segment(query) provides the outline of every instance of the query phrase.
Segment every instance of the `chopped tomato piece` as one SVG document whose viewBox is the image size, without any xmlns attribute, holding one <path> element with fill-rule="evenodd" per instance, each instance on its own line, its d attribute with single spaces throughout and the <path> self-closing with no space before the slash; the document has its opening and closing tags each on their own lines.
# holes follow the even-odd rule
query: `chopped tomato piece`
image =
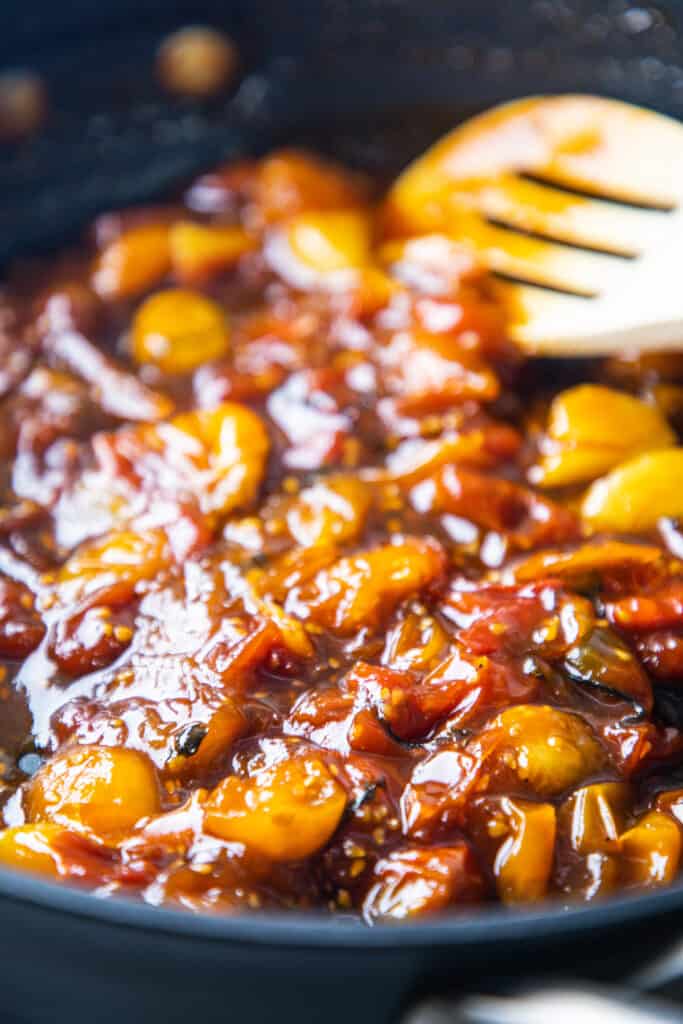
<svg viewBox="0 0 683 1024">
<path fill-rule="evenodd" d="M 453 846 L 438 846 L 431 849 L 408 847 L 394 851 L 376 864 L 373 873 L 373 882 L 363 902 L 363 913 L 369 921 L 418 917 L 433 914 L 449 907 L 481 899 L 485 892 L 485 883 L 472 851 L 463 841 Z"/>
</svg>

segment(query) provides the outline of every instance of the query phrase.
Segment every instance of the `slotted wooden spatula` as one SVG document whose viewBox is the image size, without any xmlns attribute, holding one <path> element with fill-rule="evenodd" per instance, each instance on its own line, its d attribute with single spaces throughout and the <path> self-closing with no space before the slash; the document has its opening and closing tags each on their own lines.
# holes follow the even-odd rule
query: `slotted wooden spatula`
<svg viewBox="0 0 683 1024">
<path fill-rule="evenodd" d="M 524 99 L 499 106 L 459 126 L 406 169 L 394 184 L 387 199 L 386 222 L 392 235 L 414 235 L 440 231 L 462 240 L 501 278 L 500 288 L 512 311 L 514 337 L 525 350 L 539 355 L 574 356 L 606 355 L 631 350 L 648 351 L 683 347 L 683 125 L 667 117 L 621 102 L 592 96 L 568 95 Z"/>
</svg>

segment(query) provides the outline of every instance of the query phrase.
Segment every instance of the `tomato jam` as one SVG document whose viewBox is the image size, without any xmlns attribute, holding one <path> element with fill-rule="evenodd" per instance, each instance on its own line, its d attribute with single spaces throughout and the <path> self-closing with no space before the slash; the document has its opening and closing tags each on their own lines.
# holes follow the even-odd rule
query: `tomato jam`
<svg viewBox="0 0 683 1024">
<path fill-rule="evenodd" d="M 683 604 L 683 450 L 683 355 L 558 364 L 524 359 L 509 340 L 499 287 L 450 234 L 401 235 L 369 181 L 297 151 L 284 151 L 205 173 L 174 203 L 98 217 L 82 246 L 40 266 L 16 267 L 0 296 L 0 797 L 0 863 L 96 890 L 199 911 L 321 908 L 377 920 L 415 918 L 476 903 L 590 900 L 627 888 L 667 885 L 680 870 L 683 817 Z"/>
</svg>

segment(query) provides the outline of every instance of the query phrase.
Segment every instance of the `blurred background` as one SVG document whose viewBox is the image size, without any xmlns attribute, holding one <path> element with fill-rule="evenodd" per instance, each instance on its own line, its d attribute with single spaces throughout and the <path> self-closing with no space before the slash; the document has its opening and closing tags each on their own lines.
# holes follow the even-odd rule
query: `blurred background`
<svg viewBox="0 0 683 1024">
<path fill-rule="evenodd" d="M 555 0 L 451 0 L 298 0 L 285 4 L 263 0 L 72 0 L 64 5 L 45 0 L 5 0 L 0 7 L 0 137 L 0 259 L 36 244 L 53 242 L 103 207 L 149 198 L 194 171 L 241 150 L 262 150 L 283 140 L 311 141 L 349 162 L 393 172 L 460 116 L 502 99 L 531 92 L 589 88 L 683 114 L 683 74 L 680 39 L 683 5 L 677 0 L 638 3 L 627 0 Z M 188 49 L 164 65 L 158 50 L 174 31 L 189 25 L 207 25 L 219 31 L 219 50 Z M 216 88 L 187 89 L 194 73 L 213 68 Z M 230 48 L 221 65 L 220 39 Z"/>
</svg>

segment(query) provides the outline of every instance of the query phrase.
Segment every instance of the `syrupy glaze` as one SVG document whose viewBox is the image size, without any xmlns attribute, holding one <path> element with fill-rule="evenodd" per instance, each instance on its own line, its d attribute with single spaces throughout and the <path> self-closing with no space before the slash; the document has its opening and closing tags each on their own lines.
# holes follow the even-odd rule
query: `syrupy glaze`
<svg viewBox="0 0 683 1024">
<path fill-rule="evenodd" d="M 180 203 L 100 216 L 80 249 L 13 272 L 0 301 L 1 484 L 0 609 L 2 793 L 5 831 L 0 832 L 0 863 L 154 903 L 228 912 L 259 908 L 328 908 L 374 920 L 412 918 L 477 902 L 591 899 L 625 888 L 667 884 L 679 871 L 683 798 L 674 774 L 683 757 L 676 689 L 683 681 L 683 503 L 678 435 L 683 407 L 683 356 L 573 365 L 525 362 L 509 341 L 495 286 L 451 232 L 401 238 L 367 180 L 299 153 L 282 152 L 221 168 L 193 183 Z"/>
</svg>

